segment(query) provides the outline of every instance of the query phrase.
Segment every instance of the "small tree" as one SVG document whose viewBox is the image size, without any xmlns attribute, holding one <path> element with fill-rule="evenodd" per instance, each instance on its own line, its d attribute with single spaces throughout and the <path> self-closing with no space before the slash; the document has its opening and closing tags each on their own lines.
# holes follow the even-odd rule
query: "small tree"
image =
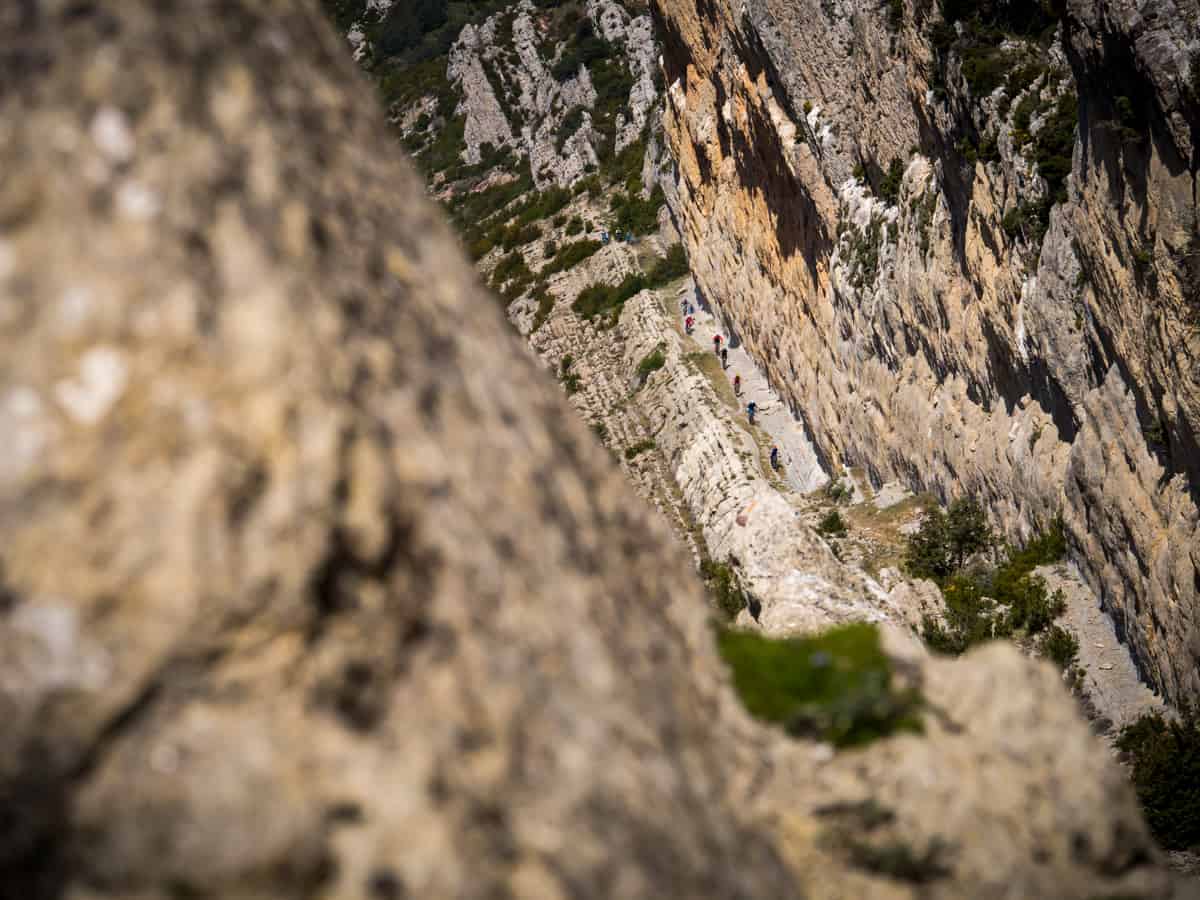
<svg viewBox="0 0 1200 900">
<path fill-rule="evenodd" d="M 992 544 L 992 535 L 985 512 L 980 504 L 974 498 L 960 498 L 951 504 L 945 522 L 947 546 L 956 570 L 960 570 L 970 557 L 989 548 Z"/>
</svg>

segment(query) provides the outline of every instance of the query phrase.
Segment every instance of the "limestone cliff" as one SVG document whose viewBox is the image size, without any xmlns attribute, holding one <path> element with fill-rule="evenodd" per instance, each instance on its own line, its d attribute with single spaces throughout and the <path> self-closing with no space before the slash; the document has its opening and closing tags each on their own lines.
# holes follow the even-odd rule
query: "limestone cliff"
<svg viewBox="0 0 1200 900">
<path fill-rule="evenodd" d="M 924 694 L 924 729 L 842 753 L 748 719 L 715 652 L 701 589 L 661 519 L 646 509 L 510 330 L 456 247 L 314 4 L 299 0 L 92 4 L 37 0 L 0 8 L 0 297 L 0 524 L 0 891 L 19 898 L 695 897 L 1168 897 L 1172 892 L 1125 783 L 1048 668 L 999 645 L 947 662 L 899 651 L 898 675 Z"/>
<path fill-rule="evenodd" d="M 807 427 L 825 461 L 862 466 L 877 483 L 895 478 L 946 497 L 968 492 L 984 497 L 1014 538 L 1062 513 L 1077 561 L 1122 630 L 1147 678 L 1174 701 L 1200 699 L 1200 301 L 1196 293 L 1195 127 L 1200 123 L 1200 9 L 1195 2 L 930 2 L 926 0 L 656 0 L 669 100 L 664 124 L 677 166 L 675 210 L 698 282 Z"/>
</svg>

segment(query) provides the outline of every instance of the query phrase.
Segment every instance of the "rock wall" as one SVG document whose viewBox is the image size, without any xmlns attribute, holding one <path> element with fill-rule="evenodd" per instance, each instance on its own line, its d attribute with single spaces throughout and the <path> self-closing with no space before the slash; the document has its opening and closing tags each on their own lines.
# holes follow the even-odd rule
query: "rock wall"
<svg viewBox="0 0 1200 900">
<path fill-rule="evenodd" d="M 646 509 L 501 319 L 370 105 L 349 58 L 311 4 L 300 0 L 80 5 L 48 0 L 0 7 L 0 90 L 0 431 L 7 439 L 0 481 L 0 885 L 21 898 L 645 897 L 1072 897 L 1172 895 L 1124 779 L 1089 733 L 1052 670 L 997 645 L 956 661 L 907 660 L 900 674 L 928 698 L 925 730 L 843 754 L 751 722 L 741 710 L 716 655 L 699 585 L 664 522 Z"/>
<path fill-rule="evenodd" d="M 1076 558 L 1154 685 L 1175 701 L 1200 698 L 1200 302 L 1195 294 L 1194 126 L 1198 123 L 1192 47 L 1200 34 L 1196 3 L 1067 2 L 1060 21 L 1036 36 L 947 22 L 932 2 L 656 0 L 669 98 L 664 124 L 677 166 L 672 200 L 698 282 L 806 424 L 827 463 L 862 466 L 877 483 L 896 478 L 946 497 L 968 492 L 984 497 L 1015 539 L 1062 513 Z M 980 7 L 984 15 L 1013 22 L 1043 14 L 1039 5 L 997 1 Z"/>
</svg>

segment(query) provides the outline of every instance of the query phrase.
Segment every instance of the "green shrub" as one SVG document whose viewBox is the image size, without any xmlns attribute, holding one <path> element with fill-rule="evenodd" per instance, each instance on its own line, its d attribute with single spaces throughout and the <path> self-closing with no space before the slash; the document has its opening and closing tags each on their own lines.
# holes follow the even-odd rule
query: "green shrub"
<svg viewBox="0 0 1200 900">
<path fill-rule="evenodd" d="M 939 584 L 947 607 L 944 623 L 926 616 L 922 634 L 932 650 L 955 654 L 984 641 L 1008 637 L 1018 630 L 1033 635 L 1042 632 L 1065 611 L 1065 598 L 1060 590 L 1050 594 L 1044 579 L 1031 573 L 1038 566 L 1057 561 L 1066 554 L 1066 542 L 1061 520 L 1057 517 L 1048 529 L 1019 549 L 1008 547 L 999 565 L 963 572 L 966 561 L 973 555 L 992 546 L 991 531 L 977 502 L 964 499 L 947 514 L 931 511 L 916 534 L 909 537 L 905 566 L 912 575 L 932 578 Z"/>
<path fill-rule="evenodd" d="M 559 248 L 557 243 L 553 240 L 547 240 L 543 246 L 543 257 L 546 259 L 552 259 L 557 255 Z"/>
<path fill-rule="evenodd" d="M 665 256 L 656 258 L 650 265 L 647 272 L 647 286 L 654 288 L 662 286 L 689 273 L 687 258 L 682 243 L 677 243 L 669 247 Z"/>
<path fill-rule="evenodd" d="M 907 570 L 914 576 L 937 579 L 947 577 L 960 569 L 969 557 L 989 548 L 992 543 L 992 535 L 986 519 L 986 513 L 978 502 L 971 498 L 960 498 L 952 503 L 947 513 L 935 508 L 928 511 L 916 533 L 909 538 L 905 561 Z"/>
<path fill-rule="evenodd" d="M 570 109 L 561 122 L 556 132 L 556 151 L 561 154 L 568 139 L 578 131 L 583 122 L 585 109 L 577 106 Z"/>
<path fill-rule="evenodd" d="M 1038 167 L 1038 173 L 1047 183 L 1051 205 L 1064 202 L 1067 198 L 1066 181 L 1071 171 L 1078 117 L 1078 99 L 1073 91 L 1059 97 L 1051 112 L 1034 138 L 1034 159 Z"/>
<path fill-rule="evenodd" d="M 537 308 L 535 312 L 531 327 L 531 334 L 537 332 L 544 324 L 553 310 L 555 299 L 543 285 L 536 291 L 534 295 L 538 302 Z"/>
<path fill-rule="evenodd" d="M 826 495 L 836 503 L 848 503 L 852 500 L 854 493 L 853 487 L 844 483 L 840 478 L 826 487 Z"/>
<path fill-rule="evenodd" d="M 898 200 L 903 179 L 904 164 L 898 157 L 893 159 L 887 171 L 881 181 L 880 190 L 880 198 L 890 205 L 895 205 Z"/>
<path fill-rule="evenodd" d="M 836 536 L 843 537 L 847 534 L 848 529 L 846 524 L 839 512 L 835 509 L 826 514 L 819 523 L 816 530 L 821 534 L 828 537 Z"/>
<path fill-rule="evenodd" d="M 1044 657 L 1054 663 L 1060 670 L 1065 671 L 1074 665 L 1078 655 L 1079 645 L 1077 639 L 1069 632 L 1058 625 L 1052 625 L 1045 631 L 1040 640 L 1038 646 L 1039 653 Z"/>
<path fill-rule="evenodd" d="M 643 199 L 635 194 L 616 193 L 610 205 L 614 214 L 613 229 L 638 235 L 646 235 L 658 229 L 658 212 L 665 202 L 665 196 L 661 186 L 656 185 L 649 198 Z"/>
<path fill-rule="evenodd" d="M 514 225 L 505 230 L 501 242 L 502 248 L 506 251 L 510 251 L 517 247 L 526 245 L 540 238 L 542 234 L 541 229 L 534 225 Z"/>
<path fill-rule="evenodd" d="M 657 347 L 643 358 L 639 363 L 636 370 L 639 384 L 644 384 L 652 373 L 665 367 L 666 359 L 664 351 L 666 347 L 665 343 L 660 343 Z"/>
<path fill-rule="evenodd" d="M 624 455 L 627 460 L 632 460 L 643 453 L 655 449 L 657 445 L 655 441 L 651 439 L 646 439 L 632 445 L 625 450 Z"/>
<path fill-rule="evenodd" d="M 566 234 L 569 236 L 573 236 L 578 234 L 583 231 L 584 227 L 582 218 L 579 216 L 573 216 L 567 226 Z"/>
<path fill-rule="evenodd" d="M 491 278 L 494 286 L 501 287 L 511 279 L 525 279 L 532 278 L 532 272 L 528 269 L 523 256 L 519 250 L 513 250 L 501 259 L 493 270 Z"/>
<path fill-rule="evenodd" d="M 1200 720 L 1187 711 L 1180 721 L 1167 721 L 1156 714 L 1147 715 L 1122 730 L 1117 741 L 1118 748 L 1129 757 L 1133 770 L 1133 780 L 1148 824 L 1162 845 L 1169 850 L 1189 849 L 1200 844 Z"/>
<path fill-rule="evenodd" d="M 581 379 L 578 374 L 572 372 L 564 375 L 561 380 L 564 386 L 567 395 L 570 396 L 578 392 L 581 388 Z"/>
<path fill-rule="evenodd" d="M 553 260 L 542 269 L 541 276 L 545 278 L 562 271 L 569 270 L 598 251 L 602 246 L 601 241 L 583 240 L 566 244 L 559 248 Z"/>
<path fill-rule="evenodd" d="M 720 631 L 717 642 L 722 656 L 731 669 L 734 686 L 748 711 L 757 718 L 783 726 L 790 735 L 818 738 L 842 747 L 861 745 L 900 731 L 919 732 L 922 701 L 917 691 L 894 689 L 890 662 L 882 650 L 878 631 L 873 626 L 858 624 L 838 628 L 817 636 L 776 641 L 756 634 L 731 631 Z"/>
<path fill-rule="evenodd" d="M 728 563 L 717 563 L 705 558 L 701 563 L 700 572 L 714 598 L 717 607 L 728 621 L 732 621 L 748 604 L 747 596 L 741 585 L 735 569 Z"/>
</svg>

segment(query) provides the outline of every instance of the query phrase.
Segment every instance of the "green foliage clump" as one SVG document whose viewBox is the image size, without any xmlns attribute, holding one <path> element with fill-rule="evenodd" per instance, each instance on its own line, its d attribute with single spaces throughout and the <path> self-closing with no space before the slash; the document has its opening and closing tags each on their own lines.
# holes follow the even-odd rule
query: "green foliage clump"
<svg viewBox="0 0 1200 900">
<path fill-rule="evenodd" d="M 572 192 L 566 188 L 552 187 L 544 191 L 536 193 L 529 197 L 519 206 L 515 212 L 518 224 L 524 225 L 543 220 L 552 218 L 571 202 Z"/>
<path fill-rule="evenodd" d="M 835 509 L 826 514 L 819 523 L 816 530 L 821 534 L 828 537 L 844 537 L 848 531 L 847 525 L 839 512 Z"/>
<path fill-rule="evenodd" d="M 558 248 L 551 262 L 544 267 L 540 274 L 543 279 L 559 272 L 569 270 L 598 251 L 602 245 L 599 241 L 585 239 L 565 244 Z"/>
<path fill-rule="evenodd" d="M 531 334 L 539 330 L 548 318 L 554 307 L 555 300 L 543 284 L 535 293 L 534 297 L 538 302 L 531 326 Z"/>
<path fill-rule="evenodd" d="M 1127 755 L 1133 770 L 1133 779 L 1148 825 L 1163 846 L 1170 850 L 1190 849 L 1200 844 L 1200 721 L 1193 712 L 1186 710 L 1179 721 L 1168 721 L 1156 714 L 1147 715 L 1122 730 L 1117 741 L 1118 748 Z"/>
<path fill-rule="evenodd" d="M 522 225 L 517 224 L 506 229 L 501 240 L 501 247 L 507 252 L 517 247 L 524 246 L 540 238 L 542 234 L 541 229 L 534 225 Z"/>
<path fill-rule="evenodd" d="M 1039 654 L 1054 663 L 1060 670 L 1065 671 L 1069 669 L 1074 665 L 1078 655 L 1079 647 L 1078 641 L 1070 632 L 1058 625 L 1052 625 L 1042 635 L 1038 645 Z"/>
<path fill-rule="evenodd" d="M 1056 518 L 1049 529 L 1020 548 L 1007 548 L 998 564 L 965 569 L 972 556 L 992 546 L 991 531 L 978 504 L 972 500 L 960 500 L 946 513 L 934 510 L 929 513 L 916 534 L 910 536 L 904 565 L 911 575 L 933 579 L 941 589 L 947 607 L 943 623 L 927 615 L 922 633 L 929 647 L 942 653 L 957 654 L 983 641 L 1014 636 L 1018 631 L 1033 636 L 1046 630 L 1065 610 L 1065 598 L 1060 590 L 1050 593 L 1044 579 L 1032 573 L 1036 567 L 1060 560 L 1066 553 L 1066 543 L 1061 520 Z"/>
<path fill-rule="evenodd" d="M 921 732 L 921 698 L 914 689 L 897 689 L 892 683 L 891 663 L 882 650 L 879 633 L 872 625 L 854 624 L 811 637 L 774 640 L 755 634 L 725 630 L 718 634 L 719 651 L 731 670 L 734 686 L 748 711 L 757 718 L 783 726 L 790 735 L 821 739 L 840 747 L 859 746 L 900 731 Z"/>
<path fill-rule="evenodd" d="M 848 503 L 852 500 L 854 493 L 853 486 L 846 484 L 843 480 L 839 479 L 826 486 L 826 495 L 836 503 Z"/>
<path fill-rule="evenodd" d="M 1062 203 L 1067 199 L 1066 180 L 1071 171 L 1078 117 L 1078 97 L 1073 91 L 1060 96 L 1034 139 L 1034 160 L 1037 164 L 1039 175 L 1047 182 L 1050 204 Z"/>
<path fill-rule="evenodd" d="M 644 357 L 639 363 L 636 370 L 639 384 L 644 384 L 652 373 L 663 368 L 666 363 L 665 351 L 666 347 L 665 343 L 660 343 L 656 348 Z"/>
<path fill-rule="evenodd" d="M 560 123 L 556 132 L 556 151 L 561 154 L 567 140 L 578 131 L 583 122 L 585 110 L 581 107 L 577 106 L 570 109 Z"/>
<path fill-rule="evenodd" d="M 578 314 L 588 319 L 603 316 L 607 325 L 614 324 L 624 303 L 642 290 L 657 288 L 687 272 L 686 258 L 680 245 L 674 245 L 665 257 L 660 257 L 650 264 L 646 274 L 628 274 L 619 285 L 593 284 L 583 289 L 572 304 L 572 309 Z"/>
<path fill-rule="evenodd" d="M 649 234 L 658 229 L 658 212 L 665 202 L 665 196 L 661 187 L 656 185 L 649 198 L 643 199 L 635 193 L 617 193 L 612 197 L 611 206 L 614 217 L 613 226 L 615 230 L 640 235 Z"/>
<path fill-rule="evenodd" d="M 567 236 L 573 236 L 581 233 L 584 229 L 584 224 L 582 219 L 579 215 L 572 217 L 567 226 L 566 232 Z"/>
<path fill-rule="evenodd" d="M 676 279 L 687 275 L 689 271 L 686 255 L 682 243 L 677 243 L 669 247 L 665 256 L 656 258 L 649 266 L 647 274 L 649 286 L 656 287 L 664 285 Z"/>
<path fill-rule="evenodd" d="M 619 285 L 593 284 L 580 291 L 572 305 L 572 309 L 578 314 L 590 320 L 598 316 L 604 316 L 610 324 L 615 322 L 625 301 L 643 289 L 644 285 L 644 276 L 637 274 L 629 274 Z"/>
<path fill-rule="evenodd" d="M 880 184 L 880 198 L 891 205 L 895 205 L 898 200 L 904 172 L 904 165 L 900 158 L 896 157 L 892 161 Z"/>
<path fill-rule="evenodd" d="M 519 250 L 514 250 L 501 258 L 492 273 L 493 284 L 502 285 L 511 279 L 532 274 L 528 268 L 523 256 Z"/>
<path fill-rule="evenodd" d="M 632 460 L 643 453 L 655 449 L 657 445 L 653 439 L 647 439 L 638 442 L 626 448 L 624 455 L 627 460 Z"/>
<path fill-rule="evenodd" d="M 969 498 L 960 498 L 952 503 L 948 512 L 935 508 L 928 510 L 917 532 L 909 538 L 905 561 L 907 569 L 912 576 L 935 579 L 946 578 L 961 569 L 969 557 L 991 547 L 992 537 L 984 510 L 978 502 Z"/>
<path fill-rule="evenodd" d="M 730 563 L 718 563 L 706 558 L 701 562 L 700 573 L 713 596 L 718 609 L 728 621 L 732 621 L 749 603 L 745 592 L 741 585 L 736 571 Z"/>
</svg>

